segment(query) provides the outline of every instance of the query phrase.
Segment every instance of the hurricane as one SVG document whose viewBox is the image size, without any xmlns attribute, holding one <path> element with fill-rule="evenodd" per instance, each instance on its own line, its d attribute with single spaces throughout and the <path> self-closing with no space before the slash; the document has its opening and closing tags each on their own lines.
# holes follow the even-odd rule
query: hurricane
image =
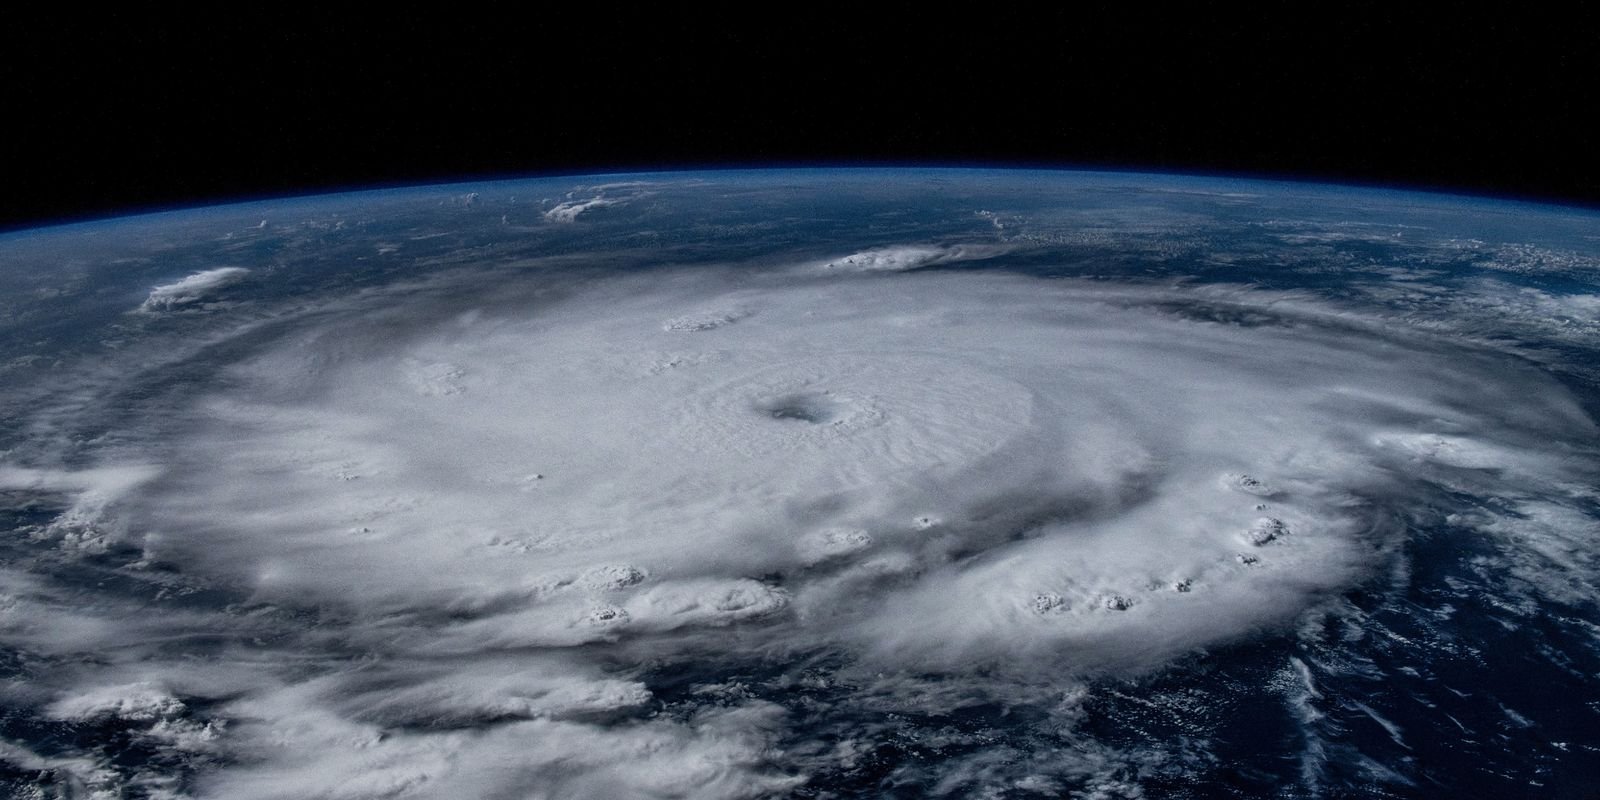
<svg viewBox="0 0 1600 800">
<path fill-rule="evenodd" d="M 518 182 L 236 207 L 0 241 L 14 265 L 64 261 L 47 296 L 20 267 L 4 278 L 35 299 L 7 307 L 0 482 L 8 540 L 0 572 L 4 689 L 0 758 L 16 791 L 173 798 L 1072 796 L 1413 796 L 1471 786 L 1465 761 L 1483 756 L 1504 776 L 1573 786 L 1595 770 L 1596 567 L 1595 280 L 1594 217 L 1528 211 L 1532 235 L 1512 236 L 1517 215 L 1410 197 L 1350 209 L 1308 188 L 1127 176 L 875 172 L 667 176 L 590 183 Z M 1563 676 L 1588 707 L 1564 712 L 1497 653 Z"/>
</svg>

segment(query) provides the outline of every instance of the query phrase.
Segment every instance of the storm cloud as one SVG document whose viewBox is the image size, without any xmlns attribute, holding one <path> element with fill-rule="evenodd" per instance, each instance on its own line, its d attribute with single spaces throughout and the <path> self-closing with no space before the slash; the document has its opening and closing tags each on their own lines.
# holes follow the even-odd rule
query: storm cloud
<svg viewBox="0 0 1600 800">
<path fill-rule="evenodd" d="M 802 784 L 819 763 L 849 758 L 849 744 L 797 743 L 783 735 L 787 709 L 729 686 L 700 686 L 718 702 L 663 708 L 650 676 L 754 660 L 777 666 L 825 661 L 847 704 L 911 706 L 930 689 L 1040 705 L 1070 729 L 1078 687 L 1102 677 L 1152 674 L 1194 653 L 1293 625 L 1307 612 L 1391 568 L 1425 484 L 1526 490 L 1525 515 L 1480 520 L 1490 535 L 1545 531 L 1532 554 L 1587 577 L 1594 567 L 1569 542 L 1588 456 L 1551 442 L 1593 439 L 1593 425 L 1566 389 L 1522 360 L 1287 291 L 1041 279 L 997 272 L 916 270 L 1000 251 L 912 243 L 754 273 L 712 265 L 621 277 L 454 273 L 424 288 L 337 299 L 234 350 L 205 389 L 171 401 L 154 425 L 82 470 L 21 465 L 0 470 L 0 488 L 59 493 L 73 511 L 38 535 L 134 549 L 154 584 L 176 595 L 223 592 L 232 609 L 80 603 L 35 579 L 11 574 L 6 636 L 31 646 L 107 654 L 100 664 L 62 672 L 39 700 L 54 718 L 127 726 L 160 752 L 201 765 L 200 793 L 214 797 L 765 796 Z M 218 271 L 157 289 L 148 310 L 177 307 L 243 275 Z M 1084 747 L 1061 770 L 1087 776 L 1112 756 Z M 609 200 L 598 197 L 545 212 L 566 222 Z M 209 642 L 200 668 L 177 642 Z M 57 636 L 41 636 L 37 620 L 58 620 Z"/>
</svg>

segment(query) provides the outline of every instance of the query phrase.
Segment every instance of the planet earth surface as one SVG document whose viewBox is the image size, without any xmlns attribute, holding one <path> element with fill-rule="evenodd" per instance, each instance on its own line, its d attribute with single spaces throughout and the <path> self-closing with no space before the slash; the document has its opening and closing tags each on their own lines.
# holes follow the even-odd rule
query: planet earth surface
<svg viewBox="0 0 1600 800">
<path fill-rule="evenodd" d="M 1132 174 L 910 169 L 677 173 L 488 182 L 230 205 L 9 233 L 0 246 L 0 795 L 25 798 L 1592 797 L 1600 783 L 1600 435 L 1600 214 L 1590 210 L 1365 188 Z"/>
</svg>

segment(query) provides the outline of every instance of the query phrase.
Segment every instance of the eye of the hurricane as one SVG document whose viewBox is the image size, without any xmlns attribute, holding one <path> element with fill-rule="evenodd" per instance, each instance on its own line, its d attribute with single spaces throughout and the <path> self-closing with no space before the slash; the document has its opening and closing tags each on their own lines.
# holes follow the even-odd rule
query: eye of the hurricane
<svg viewBox="0 0 1600 800">
<path fill-rule="evenodd" d="M 760 403 L 757 407 L 758 411 L 777 421 L 816 424 L 826 424 L 839 418 L 839 403 L 824 393 L 797 393 L 782 396 Z"/>
</svg>

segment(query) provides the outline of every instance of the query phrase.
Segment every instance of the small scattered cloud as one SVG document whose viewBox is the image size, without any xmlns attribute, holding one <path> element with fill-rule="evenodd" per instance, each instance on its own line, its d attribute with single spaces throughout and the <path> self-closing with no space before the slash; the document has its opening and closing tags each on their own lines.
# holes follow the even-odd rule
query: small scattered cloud
<svg viewBox="0 0 1600 800">
<path fill-rule="evenodd" d="M 622 206 L 652 194 L 643 187 L 650 185 L 643 182 L 621 182 L 596 185 L 569 192 L 564 199 L 544 212 L 543 218 L 551 222 L 569 224 L 574 222 L 582 215 L 595 209 Z"/>
<path fill-rule="evenodd" d="M 620 205 L 628 201 L 619 199 L 600 197 L 596 197 L 584 200 L 571 200 L 560 203 L 545 212 L 543 217 L 550 221 L 560 223 L 572 223 L 582 214 L 593 209 Z"/>
<path fill-rule="evenodd" d="M 137 310 L 144 312 L 170 311 L 208 299 L 220 290 L 238 283 L 250 273 L 248 269 L 237 267 L 223 267 L 195 273 L 176 282 L 156 286 Z"/>
<path fill-rule="evenodd" d="M 1006 246 L 990 244 L 960 244 L 956 245 L 900 245 L 864 250 L 815 264 L 813 270 L 825 272 L 887 272 L 906 271 L 924 267 L 961 261 L 992 258 L 1012 249 Z"/>
</svg>

